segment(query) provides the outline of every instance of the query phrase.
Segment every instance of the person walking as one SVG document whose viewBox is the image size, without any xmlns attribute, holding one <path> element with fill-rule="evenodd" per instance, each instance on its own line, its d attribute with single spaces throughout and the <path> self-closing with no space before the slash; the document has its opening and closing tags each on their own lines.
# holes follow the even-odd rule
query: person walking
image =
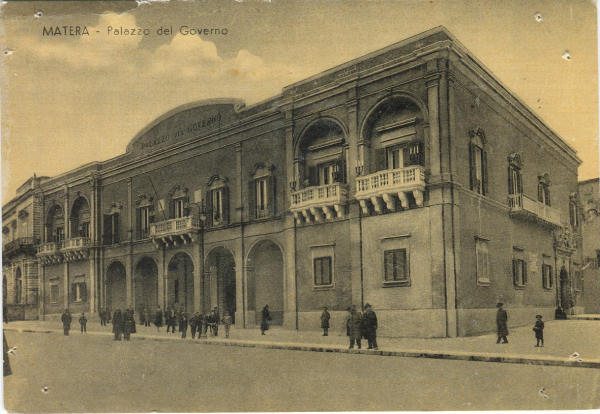
<svg viewBox="0 0 600 414">
<path fill-rule="evenodd" d="M 320 318 L 321 318 L 321 327 L 323 330 L 323 336 L 328 336 L 328 330 L 330 327 L 330 314 L 329 314 L 327 306 L 323 306 L 323 311 Z"/>
<path fill-rule="evenodd" d="M 229 338 L 230 331 L 230 327 L 232 324 L 232 318 L 230 315 L 229 311 L 225 311 L 224 318 L 223 316 L 222 322 L 224 326 L 226 338 Z"/>
<path fill-rule="evenodd" d="M 185 312 L 181 312 L 179 316 L 179 330 L 181 334 L 182 339 L 185 339 L 187 335 L 188 322 L 188 318 L 186 313 Z"/>
<path fill-rule="evenodd" d="M 265 331 L 269 330 L 269 325 L 272 320 L 272 318 L 269 311 L 269 307 L 267 303 L 262 310 L 261 317 L 261 328 L 260 326 L 261 331 L 261 335 L 265 335 Z"/>
<path fill-rule="evenodd" d="M 212 332 L 215 337 L 218 336 L 218 326 L 220 321 L 218 309 L 219 308 L 215 307 L 214 308 L 209 318 L 209 323 L 212 330 Z"/>
<path fill-rule="evenodd" d="M 124 338 L 127 342 L 128 341 L 130 340 L 130 336 L 132 333 L 136 333 L 136 329 L 134 315 L 134 311 L 131 309 L 127 309 L 124 314 L 122 325 L 123 325 L 123 330 Z"/>
<path fill-rule="evenodd" d="M 206 338 L 208 334 L 209 323 L 210 319 L 210 315 L 202 314 L 200 316 L 200 320 L 202 328 L 203 336 Z M 199 337 L 200 339 L 200 334 Z"/>
<path fill-rule="evenodd" d="M 195 312 L 192 316 L 189 321 L 191 335 L 192 339 L 195 339 L 195 335 L 198 328 L 199 316 L 199 312 Z"/>
<path fill-rule="evenodd" d="M 117 309 L 114 313 L 112 317 L 112 324 L 113 328 L 112 331 L 114 334 L 114 340 L 121 340 L 122 331 L 123 327 L 123 318 L 120 309 Z"/>
<path fill-rule="evenodd" d="M 544 323 L 542 320 L 542 315 L 537 314 L 539 315 L 536 315 L 536 321 L 533 330 L 535 333 L 536 340 L 536 344 L 535 347 L 544 347 L 544 336 L 543 338 Z"/>
<path fill-rule="evenodd" d="M 508 316 L 506 310 L 503 309 L 503 303 L 500 302 L 496 305 L 498 309 L 496 317 L 497 331 L 497 344 L 499 344 L 501 340 L 503 344 L 508 343 L 507 337 L 508 333 L 508 329 L 507 324 Z"/>
<path fill-rule="evenodd" d="M 358 349 L 361 349 L 361 338 L 362 334 L 361 330 L 362 322 L 362 318 L 360 313 L 356 311 L 356 308 L 353 304 L 348 310 L 349 313 L 346 320 L 346 329 L 350 342 L 349 348 L 353 349 L 356 342 Z"/>
<path fill-rule="evenodd" d="M 159 305 L 156 311 L 154 319 L 154 323 L 158 332 L 163 323 L 163 313 Z"/>
<path fill-rule="evenodd" d="M 84 313 L 82 313 L 79 319 L 80 327 L 82 335 L 83 333 L 87 333 L 86 325 L 87 323 L 87 318 L 86 318 Z"/>
<path fill-rule="evenodd" d="M 373 310 L 371 305 L 368 302 L 365 306 L 365 312 L 363 316 L 364 322 L 365 337 L 368 342 L 368 349 L 378 349 L 376 337 L 376 331 L 378 326 L 376 313 Z"/>
<path fill-rule="evenodd" d="M 167 329 L 167 333 L 169 332 L 169 328 L 171 329 L 171 333 L 176 333 L 177 315 L 176 311 L 172 306 L 168 312 Z"/>
<path fill-rule="evenodd" d="M 70 313 L 68 309 L 65 309 L 62 315 L 61 316 L 61 320 L 63 325 L 64 335 L 67 336 L 69 335 L 70 327 L 71 321 L 72 323 L 72 318 Z"/>
</svg>

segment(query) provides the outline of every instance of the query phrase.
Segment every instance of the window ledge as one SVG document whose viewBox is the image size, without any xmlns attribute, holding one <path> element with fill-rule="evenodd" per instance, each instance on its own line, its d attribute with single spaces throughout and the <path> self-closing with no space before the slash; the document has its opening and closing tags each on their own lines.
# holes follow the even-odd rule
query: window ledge
<svg viewBox="0 0 600 414">
<path fill-rule="evenodd" d="M 516 289 L 521 290 L 525 289 L 526 285 L 514 285 L 513 283 L 513 287 Z"/>
<path fill-rule="evenodd" d="M 385 281 L 382 283 L 382 287 L 386 288 L 389 287 L 410 287 L 410 281 Z"/>
<path fill-rule="evenodd" d="M 488 278 L 488 280 L 478 280 L 477 282 L 477 286 L 487 287 L 491 286 L 491 282 Z"/>
<path fill-rule="evenodd" d="M 331 284 L 327 285 L 313 285 L 313 290 L 318 290 L 316 291 L 325 290 L 329 290 L 334 288 L 335 286 L 335 284 Z"/>
</svg>

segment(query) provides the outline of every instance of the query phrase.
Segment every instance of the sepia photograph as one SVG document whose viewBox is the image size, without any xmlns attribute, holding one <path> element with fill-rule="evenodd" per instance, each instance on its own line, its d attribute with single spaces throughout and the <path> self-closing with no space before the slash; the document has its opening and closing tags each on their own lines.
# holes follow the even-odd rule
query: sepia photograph
<svg viewBox="0 0 600 414">
<path fill-rule="evenodd" d="M 580 410 L 600 409 L 600 195 L 597 3 L 589 0 L 368 0 L 10 1 L 0 3 L 0 84 L 2 236 L 3 408 L 11 413 L 272 412 Z"/>
</svg>

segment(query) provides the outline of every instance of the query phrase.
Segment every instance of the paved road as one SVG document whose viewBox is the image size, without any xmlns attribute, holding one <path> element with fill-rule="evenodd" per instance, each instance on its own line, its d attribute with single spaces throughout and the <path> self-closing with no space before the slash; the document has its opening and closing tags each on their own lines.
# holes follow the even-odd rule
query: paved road
<svg viewBox="0 0 600 414">
<path fill-rule="evenodd" d="M 597 386 L 600 382 L 600 370 L 474 362 L 304 352 L 203 345 L 191 342 L 165 342 L 137 339 L 130 342 L 114 342 L 107 337 L 83 336 L 76 332 L 68 337 L 56 334 L 6 332 L 9 345 L 17 348 L 11 360 L 14 375 L 5 378 L 5 406 L 8 410 L 22 412 L 220 411 L 297 411 L 384 410 L 565 409 L 586 409 L 600 406 L 600 397 Z M 544 398 L 537 392 L 542 386 L 550 398 Z"/>
</svg>

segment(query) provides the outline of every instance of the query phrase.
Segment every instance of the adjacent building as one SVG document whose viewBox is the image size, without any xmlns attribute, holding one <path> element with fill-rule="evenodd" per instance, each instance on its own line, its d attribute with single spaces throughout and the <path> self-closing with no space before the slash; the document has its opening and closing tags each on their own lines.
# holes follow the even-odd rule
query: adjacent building
<svg viewBox="0 0 600 414">
<path fill-rule="evenodd" d="M 38 311 L 41 318 L 57 318 L 64 308 L 95 315 L 99 309 L 135 308 L 136 313 L 170 307 L 206 312 L 214 308 L 232 313 L 237 327 L 254 327 L 259 321 L 261 308 L 268 303 L 275 323 L 290 329 L 318 329 L 323 305 L 331 310 L 333 330 L 343 331 L 347 307 L 369 303 L 377 310 L 381 335 L 432 337 L 466 335 L 495 330 L 495 303 L 504 301 L 511 325 L 531 324 L 538 312 L 551 320 L 558 305 L 572 313 L 583 312 L 581 269 L 583 262 L 580 226 L 569 217 L 577 213 L 577 169 L 580 162 L 574 150 L 489 72 L 460 42 L 441 26 L 285 87 L 280 95 L 249 107 L 237 99 L 217 99 L 184 105 L 161 116 L 134 136 L 123 154 L 107 161 L 91 163 L 40 182 L 32 188 L 32 200 L 39 200 L 39 209 L 28 214 L 38 219 L 37 272 Z M 11 295 L 15 274 L 5 272 Z"/>
<path fill-rule="evenodd" d="M 596 178 L 579 182 L 579 195 L 580 201 L 583 211 L 581 217 L 581 221 L 583 241 L 584 271 L 583 275 L 584 279 L 584 311 L 588 314 L 600 314 L 600 179 Z"/>
</svg>

